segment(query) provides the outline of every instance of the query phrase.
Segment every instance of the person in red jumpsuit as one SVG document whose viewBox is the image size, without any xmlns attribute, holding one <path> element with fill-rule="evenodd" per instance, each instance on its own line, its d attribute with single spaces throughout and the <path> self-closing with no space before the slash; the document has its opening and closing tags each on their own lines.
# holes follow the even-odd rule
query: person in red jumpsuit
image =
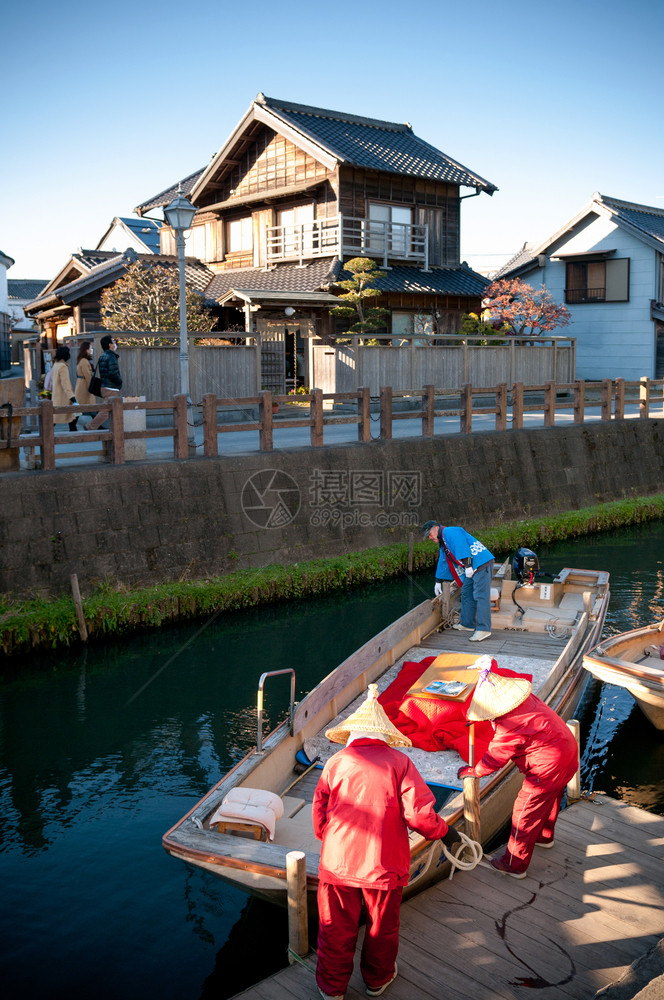
<svg viewBox="0 0 664 1000">
<path fill-rule="evenodd" d="M 459 769 L 458 777 L 488 775 L 512 761 L 526 777 L 513 807 L 510 836 L 504 855 L 491 859 L 492 866 L 499 871 L 516 878 L 525 878 L 535 847 L 549 848 L 553 846 L 555 825 L 565 787 L 578 769 L 579 763 L 576 739 L 564 721 L 548 706 L 531 692 L 531 683 L 524 679 L 500 677 L 489 668 L 482 669 L 467 715 L 467 721 L 492 720 L 495 733 L 484 755 L 474 767 L 464 766 Z"/>
<path fill-rule="evenodd" d="M 380 996 L 396 977 L 401 894 L 408 881 L 410 862 L 408 828 L 415 830 L 428 840 L 441 839 L 450 848 L 462 839 L 436 812 L 434 796 L 409 758 L 394 747 L 412 744 L 389 720 L 377 699 L 377 686 L 371 684 L 366 702 L 338 727 L 325 732 L 330 741 L 348 744 L 327 761 L 317 786 L 313 803 L 313 826 L 316 837 L 322 840 L 319 874 L 318 901 L 319 921 L 316 980 L 321 997 L 342 1000 L 350 981 L 363 902 L 366 909 L 366 929 L 360 965 L 368 996 Z"/>
</svg>

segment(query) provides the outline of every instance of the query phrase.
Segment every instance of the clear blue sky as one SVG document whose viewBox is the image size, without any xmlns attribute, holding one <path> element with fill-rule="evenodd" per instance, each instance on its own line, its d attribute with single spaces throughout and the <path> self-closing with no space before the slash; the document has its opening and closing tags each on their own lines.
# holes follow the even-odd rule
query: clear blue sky
<svg viewBox="0 0 664 1000">
<path fill-rule="evenodd" d="M 78 247 L 94 248 L 115 215 L 129 215 L 134 206 L 210 161 L 259 92 L 282 99 L 412 124 L 416 134 L 498 186 L 499 191 L 462 202 L 462 258 L 478 269 L 498 266 L 526 242 L 539 242 L 557 230 L 596 192 L 664 208 L 664 140 L 659 43 L 664 25 L 662 0 L 559 0 L 546 6 L 520 0 L 466 4 L 444 1 L 315 4 L 311 2 L 196 3 L 188 6 L 168 0 L 117 0 L 111 5 L 66 1 L 47 5 L 28 1 L 7 8 L 3 15 L 3 113 L 5 150 L 0 169 L 1 211 L 0 250 L 16 260 L 7 277 L 51 279 Z"/>
</svg>

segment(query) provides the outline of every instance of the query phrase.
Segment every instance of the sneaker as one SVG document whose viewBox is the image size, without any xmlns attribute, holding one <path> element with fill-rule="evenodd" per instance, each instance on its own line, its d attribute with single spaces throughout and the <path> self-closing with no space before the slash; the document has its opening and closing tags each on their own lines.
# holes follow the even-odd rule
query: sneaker
<svg viewBox="0 0 664 1000">
<path fill-rule="evenodd" d="M 493 858 L 489 860 L 492 867 L 501 873 L 505 874 L 517 879 L 526 879 L 527 871 L 519 872 L 514 872 L 501 856 L 500 858 Z"/>
<path fill-rule="evenodd" d="M 536 842 L 535 846 L 542 849 L 549 849 L 553 848 L 554 844 L 554 839 L 546 842 Z"/>
<path fill-rule="evenodd" d="M 469 631 L 473 632 L 474 631 L 474 627 L 469 627 L 465 626 L 460 623 L 457 623 L 452 626 L 453 629 L 464 631 Z"/>
<path fill-rule="evenodd" d="M 318 987 L 318 992 L 320 996 L 324 1000 L 344 1000 L 344 994 L 332 995 L 327 994 L 322 991 L 320 987 Z"/>
<path fill-rule="evenodd" d="M 393 983 L 397 976 L 398 972 L 397 964 L 395 961 L 394 971 L 392 976 L 388 982 L 377 988 L 372 988 L 367 985 L 365 992 L 367 996 L 374 997 L 381 996 L 388 987 Z"/>
<path fill-rule="evenodd" d="M 490 631 L 486 631 L 476 630 L 473 635 L 469 637 L 469 641 L 475 641 L 479 642 L 491 636 L 492 633 Z"/>
</svg>

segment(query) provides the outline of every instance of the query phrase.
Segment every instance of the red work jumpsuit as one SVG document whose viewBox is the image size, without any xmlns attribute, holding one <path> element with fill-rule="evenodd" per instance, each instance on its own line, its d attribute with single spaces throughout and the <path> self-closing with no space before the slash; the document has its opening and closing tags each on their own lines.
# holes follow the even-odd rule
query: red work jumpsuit
<svg viewBox="0 0 664 1000">
<path fill-rule="evenodd" d="M 510 837 L 503 859 L 516 873 L 527 870 L 536 843 L 547 843 L 553 840 L 555 823 L 560 807 L 563 790 L 578 768 L 578 752 L 576 740 L 564 721 L 551 708 L 531 693 L 523 703 L 504 715 L 495 719 L 495 734 L 484 755 L 475 768 L 475 773 L 480 776 L 492 773 L 511 760 L 526 777 L 514 805 Z"/>
<path fill-rule="evenodd" d="M 376 990 L 392 978 L 398 948 L 399 916 L 402 888 L 408 881 L 410 858 L 408 827 L 430 840 L 442 837 L 448 830 L 446 822 L 436 814 L 434 797 L 415 767 L 406 755 L 377 739 L 359 738 L 328 760 L 317 786 L 313 804 L 313 826 L 316 837 L 323 841 L 319 869 L 318 907 L 319 915 L 317 982 L 321 990 L 328 995 L 345 994 L 351 976 L 363 898 L 367 909 L 367 924 L 361 958 L 361 972 L 367 986 Z"/>
</svg>

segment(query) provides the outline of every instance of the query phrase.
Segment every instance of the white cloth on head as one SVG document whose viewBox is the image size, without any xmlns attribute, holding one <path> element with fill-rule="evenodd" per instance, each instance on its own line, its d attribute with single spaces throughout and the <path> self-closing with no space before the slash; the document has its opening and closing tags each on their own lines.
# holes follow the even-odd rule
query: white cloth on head
<svg viewBox="0 0 664 1000">
<path fill-rule="evenodd" d="M 388 741 L 387 735 L 379 732 L 372 732 L 352 731 L 349 735 L 346 746 L 350 745 L 354 740 L 361 739 L 378 739 L 387 743 Z"/>
</svg>

